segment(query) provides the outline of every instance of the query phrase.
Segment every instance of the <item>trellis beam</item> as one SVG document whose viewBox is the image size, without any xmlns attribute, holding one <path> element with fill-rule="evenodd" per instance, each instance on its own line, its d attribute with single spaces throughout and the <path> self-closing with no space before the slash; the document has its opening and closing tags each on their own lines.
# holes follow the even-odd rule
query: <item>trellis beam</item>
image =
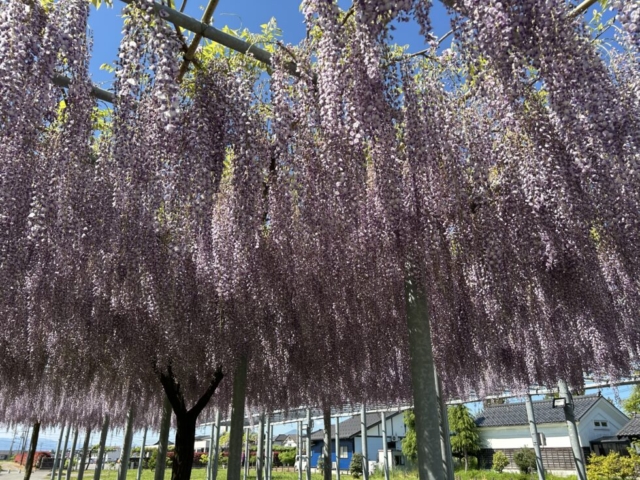
<svg viewBox="0 0 640 480">
<path fill-rule="evenodd" d="M 250 55 L 262 63 L 271 66 L 271 54 L 265 50 L 216 28 L 167 6 L 154 2 L 153 7 L 156 12 L 161 18 L 195 34 L 213 41 L 230 49 L 246 55 Z M 286 68 L 292 74 L 298 76 L 297 65 L 294 63 L 287 63 Z M 135 0 L 120 0 L 125 3 L 130 4 Z"/>
</svg>

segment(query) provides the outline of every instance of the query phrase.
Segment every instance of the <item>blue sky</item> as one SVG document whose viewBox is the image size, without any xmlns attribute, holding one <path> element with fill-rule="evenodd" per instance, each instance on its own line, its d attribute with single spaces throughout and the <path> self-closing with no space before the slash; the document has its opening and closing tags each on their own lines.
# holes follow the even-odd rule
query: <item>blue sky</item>
<svg viewBox="0 0 640 480">
<path fill-rule="evenodd" d="M 254 32 L 260 32 L 260 25 L 266 23 L 274 16 L 283 33 L 282 39 L 286 43 L 297 44 L 306 36 L 306 29 L 299 8 L 300 0 L 220 0 L 214 15 L 214 27 L 221 28 L 226 25 L 233 29 L 246 28 Z M 121 11 L 125 4 L 119 0 L 114 0 L 113 9 L 103 5 L 98 11 L 92 7 L 90 21 L 93 37 L 93 56 L 91 64 L 91 71 L 95 82 L 104 88 L 108 88 L 113 77 L 111 73 L 99 69 L 101 64 L 114 62 L 121 37 L 122 20 Z M 410 45 L 409 51 L 418 51 L 425 47 L 424 39 L 418 33 L 417 25 L 410 23 L 400 24 L 394 35 L 395 42 L 401 45 Z M 442 3 L 435 1 L 431 15 L 434 32 L 438 37 L 450 30 L 450 22 Z M 207 2 L 202 0 L 187 0 L 186 14 L 199 19 Z M 339 0 L 339 4 L 346 10 L 351 4 L 351 0 Z M 179 6 L 182 0 L 176 0 Z"/>
</svg>

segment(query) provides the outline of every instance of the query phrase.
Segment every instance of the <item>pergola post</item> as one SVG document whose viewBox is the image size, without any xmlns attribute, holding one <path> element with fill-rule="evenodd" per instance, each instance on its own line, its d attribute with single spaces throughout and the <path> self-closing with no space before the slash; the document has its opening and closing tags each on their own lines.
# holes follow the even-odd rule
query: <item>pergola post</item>
<svg viewBox="0 0 640 480">
<path fill-rule="evenodd" d="M 172 409 L 171 404 L 165 393 L 163 403 L 159 437 L 157 458 L 156 461 L 156 467 L 154 473 L 154 480 L 164 480 L 166 465 L 166 461 L 168 449 L 168 440 L 171 423 Z"/>
<path fill-rule="evenodd" d="M 258 433 L 257 445 L 256 458 L 256 476 L 257 480 L 264 480 L 263 474 L 264 472 L 264 439 L 265 429 L 264 414 L 261 414 L 259 418 Z"/>
<path fill-rule="evenodd" d="M 450 438 L 450 433 L 448 419 L 448 407 L 444 399 L 441 379 L 434 370 L 434 376 L 436 380 L 437 396 L 438 396 L 440 416 L 440 431 L 442 455 L 442 462 L 445 473 L 445 478 L 448 480 L 454 480 L 454 471 Z"/>
<path fill-rule="evenodd" d="M 69 465 L 66 471 L 66 480 L 70 480 L 71 478 L 71 473 L 73 469 L 73 463 L 75 455 L 76 448 L 79 431 L 78 427 L 74 431 L 73 439 L 70 454 L 69 461 Z"/>
<path fill-rule="evenodd" d="M 96 465 L 94 473 L 94 480 L 100 480 L 101 472 L 103 467 L 106 444 L 109 427 L 110 419 L 109 415 L 105 414 L 101 431 L 98 453 L 96 461 Z"/>
<path fill-rule="evenodd" d="M 361 438 L 363 462 L 362 464 L 363 476 L 363 480 L 369 480 L 368 457 L 368 446 L 367 429 L 366 412 L 366 408 L 364 403 L 362 403 L 361 408 Z"/>
<path fill-rule="evenodd" d="M 266 420 L 266 425 L 267 443 L 265 459 L 265 480 L 271 480 L 272 474 L 273 452 L 273 427 L 271 424 L 271 416 L 272 415 L 268 414 Z"/>
<path fill-rule="evenodd" d="M 137 480 L 142 480 L 143 462 L 145 455 L 146 438 L 147 436 L 148 427 L 145 426 L 143 436 L 142 443 L 140 451 L 138 468 L 137 473 Z"/>
<path fill-rule="evenodd" d="M 340 422 L 340 417 L 336 417 L 335 440 L 336 467 L 336 480 L 340 480 L 340 473 L 341 475 L 340 468 L 340 430 L 339 426 Z"/>
<path fill-rule="evenodd" d="M 135 413 L 133 407 L 130 407 L 128 411 L 122 450 L 120 458 L 120 467 L 118 475 L 118 480 L 126 480 L 129 464 L 133 432 L 133 425 Z"/>
<path fill-rule="evenodd" d="M 82 480 L 83 478 L 87 460 L 87 456 L 89 449 L 89 445 L 91 433 L 91 428 L 87 428 L 85 434 L 82 450 L 81 458 L 78 471 L 78 475 L 77 480 Z"/>
<path fill-rule="evenodd" d="M 244 426 L 244 411 L 246 394 L 247 374 L 247 358 L 243 356 L 239 360 L 234 373 L 233 384 L 232 407 L 230 424 L 229 451 L 227 476 L 227 480 L 240 480 L 242 471 L 242 453 Z"/>
<path fill-rule="evenodd" d="M 577 474 L 578 480 L 585 480 L 587 479 L 584 455 L 581 447 L 576 424 L 573 406 L 573 399 L 565 380 L 562 379 L 558 381 L 559 389 L 559 396 L 565 398 L 564 412 L 568 430 L 570 442 Z"/>
<path fill-rule="evenodd" d="M 24 480 L 30 480 L 31 474 L 33 469 L 33 465 L 35 457 L 35 453 L 37 449 L 38 437 L 39 439 L 40 422 L 36 421 L 33 427 L 30 443 L 27 459 L 25 467 L 25 471 Z"/>
<path fill-rule="evenodd" d="M 440 480 L 445 477 L 442 461 L 442 450 L 440 440 L 440 420 L 438 400 L 435 387 L 434 366 L 427 299 L 423 290 L 413 279 L 407 278 L 405 282 L 405 295 L 408 330 L 411 376 L 416 426 L 417 462 L 419 480 Z"/>
<path fill-rule="evenodd" d="M 56 474 L 57 466 L 60 460 L 60 453 L 65 427 L 65 423 L 62 423 L 61 429 L 55 453 L 53 465 L 51 473 L 50 480 L 54 480 Z"/>
<path fill-rule="evenodd" d="M 298 421 L 297 430 L 297 450 L 298 462 L 297 466 L 298 470 L 298 480 L 302 480 L 302 450 L 303 452 L 302 445 L 302 421 Z"/>
<path fill-rule="evenodd" d="M 389 471 L 388 452 L 387 439 L 386 420 L 386 416 L 385 412 L 380 412 L 381 424 L 382 445 L 383 453 L 383 468 L 385 480 L 389 480 Z"/>
<path fill-rule="evenodd" d="M 307 427 L 305 434 L 306 440 L 306 453 L 307 457 L 306 474 L 306 480 L 311 480 L 311 427 L 311 410 L 307 409 L 306 413 Z"/>
<path fill-rule="evenodd" d="M 245 436 L 246 434 L 245 441 L 245 448 L 244 475 L 242 479 L 247 480 L 249 475 L 250 461 L 250 441 L 249 443 L 250 437 L 249 439 L 251 430 L 247 428 L 246 431 Z"/>
<path fill-rule="evenodd" d="M 67 432 L 65 436 L 64 447 L 61 453 L 61 457 L 58 468 L 58 475 L 57 480 L 61 480 L 63 467 L 64 467 L 64 460 L 65 458 L 68 445 L 68 442 L 71 429 L 71 425 L 70 424 L 67 428 Z"/>
</svg>

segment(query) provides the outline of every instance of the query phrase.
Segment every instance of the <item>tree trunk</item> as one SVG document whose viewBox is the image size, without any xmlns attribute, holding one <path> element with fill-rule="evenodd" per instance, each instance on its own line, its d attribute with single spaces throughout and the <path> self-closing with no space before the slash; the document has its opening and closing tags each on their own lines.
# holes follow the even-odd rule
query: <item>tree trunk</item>
<svg viewBox="0 0 640 480">
<path fill-rule="evenodd" d="M 468 455 L 466 449 L 464 452 L 465 471 L 465 472 L 468 471 Z"/>
<path fill-rule="evenodd" d="M 325 408 L 323 411 L 323 419 L 324 423 L 323 427 L 324 431 L 324 436 L 323 434 L 324 442 L 322 451 L 323 459 L 323 480 L 332 480 L 331 448 L 331 412 L 329 408 Z"/>
<path fill-rule="evenodd" d="M 168 400 L 176 416 L 177 427 L 172 470 L 172 480 L 189 480 L 193 464 L 193 460 L 196 425 L 198 417 L 209 402 L 224 375 L 220 366 L 215 372 L 213 378 L 205 392 L 191 409 L 187 408 L 180 384 L 176 380 L 169 364 L 166 373 L 161 372 L 159 376 Z"/>
<path fill-rule="evenodd" d="M 24 480 L 29 480 L 32 472 L 35 455 L 39 435 L 40 425 L 39 421 L 34 424 L 29 451 L 25 467 L 25 471 Z"/>
<path fill-rule="evenodd" d="M 177 427 L 174 448 L 174 453 L 171 480 L 189 480 L 193 466 L 195 435 L 197 417 L 189 413 L 178 415 L 176 413 L 176 419 Z"/>
</svg>

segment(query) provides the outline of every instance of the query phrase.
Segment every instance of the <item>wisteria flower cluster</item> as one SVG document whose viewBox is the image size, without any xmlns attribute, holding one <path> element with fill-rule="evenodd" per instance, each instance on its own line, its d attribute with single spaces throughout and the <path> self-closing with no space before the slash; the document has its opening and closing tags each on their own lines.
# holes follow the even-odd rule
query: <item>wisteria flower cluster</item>
<svg viewBox="0 0 640 480">
<path fill-rule="evenodd" d="M 410 399 L 411 387 L 405 282 L 412 278 L 426 294 L 437 369 L 449 397 L 554 384 L 560 377 L 580 386 L 583 373 L 620 377 L 635 369 L 640 351 L 640 178 L 640 73 L 632 49 L 603 59 L 579 19 L 569 17 L 561 0 L 461 0 L 456 2 L 454 47 L 443 56 L 397 58 L 389 39 L 393 22 L 415 18 L 429 42 L 429 1 L 356 1 L 348 15 L 326 0 L 303 1 L 310 37 L 298 47 L 283 47 L 274 54 L 266 93 L 255 86 L 265 79 L 220 57 L 210 58 L 181 84 L 177 82 L 183 42 L 145 0 L 129 5 L 116 67 L 115 102 L 108 114 L 95 108 L 88 72 L 87 1 L 71 0 L 50 3 L 4 0 L 0 2 L 0 313 L 4 321 L 0 334 L 0 421 L 29 421 L 36 411 L 44 423 L 70 422 L 96 427 L 107 412 L 121 425 L 131 404 L 139 405 L 139 423 L 157 424 L 164 393 L 174 393 L 174 410 L 198 403 L 205 391 L 216 390 L 210 405 L 228 408 L 234 367 L 248 358 L 247 403 L 261 409 Z M 635 2 L 620 7 L 620 22 L 637 43 Z M 72 78 L 68 91 L 53 86 L 50 79 L 61 72 Z M 298 63 L 299 77 L 288 74 L 292 55 Z"/>
</svg>

